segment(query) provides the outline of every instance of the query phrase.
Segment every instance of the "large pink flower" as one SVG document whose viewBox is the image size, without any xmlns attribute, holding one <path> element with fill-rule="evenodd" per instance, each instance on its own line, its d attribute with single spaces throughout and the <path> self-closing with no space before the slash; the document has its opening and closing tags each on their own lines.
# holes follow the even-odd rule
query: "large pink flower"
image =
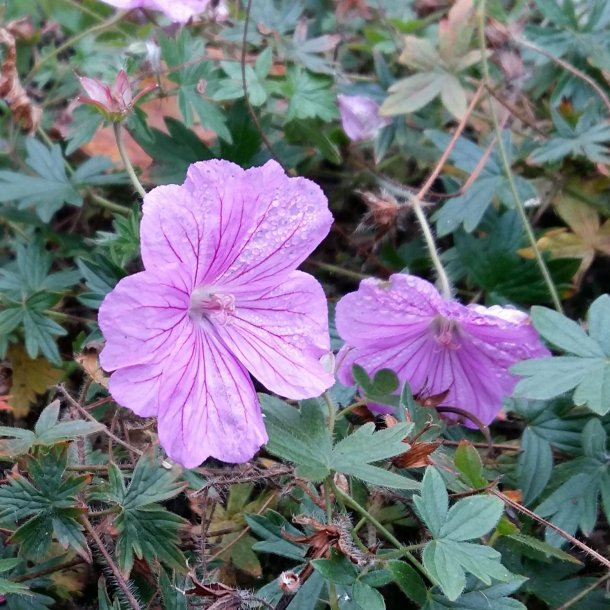
<svg viewBox="0 0 610 610">
<path fill-rule="evenodd" d="M 128 10 L 137 8 L 148 9 L 163 12 L 168 18 L 174 22 L 185 23 L 192 17 L 200 14 L 204 12 L 210 3 L 210 0 L 102 0 L 106 3 L 121 9 Z"/>
<path fill-rule="evenodd" d="M 320 187 L 305 178 L 288 178 L 278 164 L 272 161 L 246 171 L 227 161 L 207 161 L 191 165 L 184 185 L 159 186 L 145 196 L 141 229 L 141 250 L 145 270 L 122 280 L 105 299 L 99 311 L 99 324 L 107 342 L 100 357 L 103 368 L 112 372 L 109 390 L 117 402 L 142 416 L 157 416 L 160 442 L 171 458 L 191 468 L 211 456 L 229 462 L 248 461 L 267 439 L 258 401 L 248 370 L 269 390 L 295 400 L 319 395 L 334 382 L 319 360 L 329 352 L 327 306 L 322 288 L 312 276 L 295 270 L 328 233 L 332 218 Z"/>
<path fill-rule="evenodd" d="M 343 297 L 337 305 L 336 320 L 338 332 L 346 343 L 338 355 L 339 379 L 346 384 L 354 384 L 351 371 L 354 364 L 359 364 L 371 375 L 383 368 L 393 369 L 402 383 L 408 382 L 413 392 L 434 395 L 448 392 L 441 405 L 456 407 L 473 414 L 486 424 L 492 421 L 502 406 L 502 398 L 512 394 L 517 378 L 508 372 L 508 367 L 521 360 L 549 355 L 526 314 L 515 309 L 493 306 L 488 308 L 478 305 L 465 306 L 455 301 L 444 299 L 431 283 L 414 276 L 395 273 L 387 282 L 371 279 L 362 281 L 358 290 Z"/>
</svg>

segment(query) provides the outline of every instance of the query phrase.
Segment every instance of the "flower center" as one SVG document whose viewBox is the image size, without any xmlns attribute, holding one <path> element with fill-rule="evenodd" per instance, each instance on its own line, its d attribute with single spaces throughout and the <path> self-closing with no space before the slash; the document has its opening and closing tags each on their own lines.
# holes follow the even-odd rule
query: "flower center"
<svg viewBox="0 0 610 610">
<path fill-rule="evenodd" d="M 197 319 L 205 318 L 215 321 L 222 325 L 230 324 L 230 317 L 235 314 L 235 299 L 233 295 L 217 292 L 213 287 L 201 286 L 193 291 L 190 298 L 189 313 L 192 319 L 199 318 Z"/>
<path fill-rule="evenodd" d="M 437 316 L 432 322 L 431 327 L 436 341 L 440 347 L 453 350 L 456 350 L 460 348 L 459 335 L 459 327 L 456 321 L 445 318 L 441 316 Z"/>
</svg>

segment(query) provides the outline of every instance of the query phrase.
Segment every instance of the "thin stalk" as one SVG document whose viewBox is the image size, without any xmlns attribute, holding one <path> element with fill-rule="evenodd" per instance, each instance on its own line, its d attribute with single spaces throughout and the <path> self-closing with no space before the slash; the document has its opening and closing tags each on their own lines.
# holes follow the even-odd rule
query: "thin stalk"
<svg viewBox="0 0 610 610">
<path fill-rule="evenodd" d="M 105 198 L 92 192 L 87 193 L 91 199 L 101 207 L 106 209 L 114 213 L 117 213 L 121 215 L 126 216 L 130 214 L 130 210 L 124 206 L 116 204 L 109 200 Z"/>
<path fill-rule="evenodd" d="M 423 574 L 428 578 L 427 572 L 421 563 L 410 551 L 411 547 L 403 546 L 398 539 L 390 532 L 372 515 L 363 507 L 350 496 L 342 491 L 335 485 L 333 481 L 330 481 L 335 496 L 341 500 L 370 523 L 394 546 L 401 552 L 401 556 L 406 556 L 409 561 Z"/>
<path fill-rule="evenodd" d="M 119 587 L 120 587 L 132 609 L 133 610 L 141 610 L 141 607 L 131 591 L 128 584 L 121 573 L 120 570 L 113 560 L 98 534 L 86 516 L 81 515 L 81 520 L 88 534 L 91 536 L 113 574 Z"/>
<path fill-rule="evenodd" d="M 332 523 L 333 514 L 331 496 L 331 475 L 324 481 L 324 494 L 326 513 L 326 518 L 329 525 Z M 329 601 L 330 610 L 339 610 L 339 608 L 336 587 L 334 583 L 330 582 L 328 583 Z"/>
<path fill-rule="evenodd" d="M 332 436 L 334 432 L 336 412 L 336 407 L 332 399 L 327 391 L 325 391 L 322 396 L 326 404 L 328 411 L 328 426 Z"/>
<path fill-rule="evenodd" d="M 336 486 L 333 481 L 329 481 L 335 496 L 341 498 L 342 501 L 370 523 L 393 545 L 398 549 L 403 550 L 404 548 L 400 541 L 372 515 L 349 495 L 345 493 Z"/>
<path fill-rule="evenodd" d="M 491 95 L 488 90 L 488 95 L 490 106 L 490 111 L 498 146 L 498 150 L 502 164 L 516 208 L 520 216 L 529 242 L 535 254 L 536 260 L 555 308 L 558 312 L 563 313 L 561 300 L 545 261 L 539 248 L 533 230 L 518 192 L 512 172 L 511 166 L 502 137 L 502 133 Z M 486 0 L 481 0 L 477 13 L 479 44 L 481 52 L 482 69 L 485 83 L 491 83 L 489 68 L 486 53 L 485 34 Z"/>
<path fill-rule="evenodd" d="M 411 201 L 411 205 L 420 226 L 428 248 L 429 254 L 437 275 L 441 290 L 442 296 L 448 300 L 452 298 L 451 286 L 445 269 L 440 258 L 431 228 L 423 211 L 420 200 L 414 197 Z"/>
<path fill-rule="evenodd" d="M 577 603 L 585 597 L 590 593 L 610 579 L 610 572 L 606 573 L 606 574 L 595 581 L 588 587 L 584 589 L 577 594 L 569 600 L 560 606 L 554 610 L 567 610 Z"/>
<path fill-rule="evenodd" d="M 113 125 L 113 129 L 117 146 L 127 173 L 135 189 L 142 198 L 146 196 L 146 192 L 137 176 L 126 151 L 122 134 L 122 126 L 120 122 L 115 122 Z"/>
</svg>

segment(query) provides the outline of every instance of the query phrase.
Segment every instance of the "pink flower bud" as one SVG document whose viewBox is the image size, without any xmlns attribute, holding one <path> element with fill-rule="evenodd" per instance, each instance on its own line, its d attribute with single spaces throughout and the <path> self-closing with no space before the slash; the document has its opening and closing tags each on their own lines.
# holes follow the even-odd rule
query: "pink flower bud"
<svg viewBox="0 0 610 610">
<path fill-rule="evenodd" d="M 106 84 L 98 80 L 87 77 L 78 77 L 81 85 L 87 95 L 77 97 L 79 102 L 92 105 L 108 120 L 115 122 L 122 121 L 128 113 L 132 111 L 134 104 L 142 97 L 157 87 L 156 83 L 150 84 L 143 89 L 134 97 L 127 75 L 124 70 L 120 70 L 112 86 Z"/>
</svg>

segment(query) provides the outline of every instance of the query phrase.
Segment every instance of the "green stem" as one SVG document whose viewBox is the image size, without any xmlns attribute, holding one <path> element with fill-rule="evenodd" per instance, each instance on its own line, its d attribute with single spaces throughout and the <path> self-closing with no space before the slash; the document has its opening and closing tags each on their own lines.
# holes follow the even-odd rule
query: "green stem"
<svg viewBox="0 0 610 610">
<path fill-rule="evenodd" d="M 331 496 L 331 486 L 332 484 L 331 475 L 324 481 L 324 494 L 326 513 L 326 518 L 329 525 L 332 523 L 333 514 Z M 328 583 L 329 601 L 330 610 L 339 610 L 339 608 L 336 587 L 334 583 L 330 582 Z"/>
<path fill-rule="evenodd" d="M 341 498 L 342 501 L 370 523 L 393 545 L 398 549 L 402 550 L 404 547 L 396 537 L 390 532 L 372 515 L 349 495 L 345 493 L 336 486 L 333 481 L 330 481 L 333 491 L 336 497 Z"/>
<path fill-rule="evenodd" d="M 441 261 L 432 231 L 418 198 L 413 197 L 410 202 L 420 226 L 429 251 L 430 257 L 436 272 L 440 286 L 442 296 L 446 299 L 452 299 L 452 291 L 448 276 Z"/>
<path fill-rule="evenodd" d="M 419 545 L 403 546 L 397 538 L 390 532 L 372 515 L 363 507 L 350 496 L 339 489 L 331 479 L 330 484 L 335 495 L 335 497 L 340 498 L 343 502 L 376 528 L 400 553 L 400 556 L 405 556 L 426 578 L 430 578 L 421 562 L 411 553 L 411 549 L 420 548 Z"/>
<path fill-rule="evenodd" d="M 325 271 L 346 277 L 358 281 L 365 279 L 370 276 L 353 271 L 343 268 L 339 266 L 318 261 L 311 260 L 307 262 L 309 263 L 324 271 Z"/>
<path fill-rule="evenodd" d="M 322 396 L 327 406 L 328 410 L 328 427 L 332 435 L 334 433 L 336 410 L 335 404 L 333 403 L 332 399 L 327 391 L 325 391 Z"/>
<path fill-rule="evenodd" d="M 83 38 L 91 34 L 96 34 L 104 31 L 112 27 L 123 20 L 128 11 L 119 11 L 110 18 L 76 34 L 35 63 L 31 70 L 24 80 L 25 85 L 30 84 L 34 76 L 44 64 L 66 50 L 70 49 L 76 43 Z"/>
<path fill-rule="evenodd" d="M 96 194 L 90 191 L 88 194 L 91 199 L 101 207 L 106 209 L 112 212 L 120 214 L 124 216 L 128 216 L 130 214 L 130 210 L 124 206 L 116 204 L 102 196 Z"/>
<path fill-rule="evenodd" d="M 535 236 L 517 189 L 512 172 L 511 166 L 502 137 L 502 131 L 495 110 L 491 94 L 488 92 L 490 112 L 494 127 L 499 153 L 503 167 L 515 205 L 523 224 L 529 242 L 535 254 L 536 260 L 555 308 L 558 312 L 563 313 L 561 300 L 542 254 L 537 244 Z M 480 0 L 479 8 L 477 12 L 479 43 L 481 54 L 482 67 L 484 79 L 488 86 L 491 82 L 486 52 L 485 31 L 486 0 Z"/>
<path fill-rule="evenodd" d="M 134 187 L 142 198 L 147 194 L 143 187 L 137 176 L 126 151 L 122 135 L 122 126 L 120 122 L 115 122 L 113 125 L 113 129 L 118 149 L 127 173 Z"/>
</svg>

